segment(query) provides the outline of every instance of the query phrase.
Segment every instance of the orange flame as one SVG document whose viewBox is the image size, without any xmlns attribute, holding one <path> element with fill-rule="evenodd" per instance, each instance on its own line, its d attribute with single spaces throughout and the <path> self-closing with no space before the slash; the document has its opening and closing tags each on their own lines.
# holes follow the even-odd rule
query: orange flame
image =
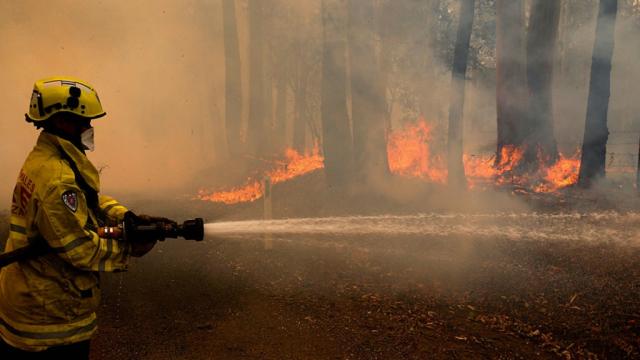
<svg viewBox="0 0 640 360">
<path fill-rule="evenodd" d="M 279 163 L 280 167 L 268 171 L 262 178 L 270 177 L 272 184 L 277 184 L 308 173 L 323 167 L 323 158 L 319 153 L 318 146 L 315 146 L 311 155 L 301 155 L 293 149 L 287 149 L 285 152 L 285 160 Z M 211 192 L 204 190 L 200 190 L 198 196 L 199 200 L 204 200 L 229 204 L 254 201 L 262 197 L 264 193 L 264 188 L 262 182 L 258 180 L 249 178 L 244 186 L 235 188 L 225 191 Z"/>
<path fill-rule="evenodd" d="M 545 170 L 544 178 L 544 182 L 535 188 L 535 192 L 542 192 L 546 193 L 553 192 L 563 188 L 577 183 L 580 165 L 580 152 L 578 151 L 571 157 L 566 157 L 560 152 L 557 162 L 553 165 Z"/>
<path fill-rule="evenodd" d="M 443 161 L 442 157 L 432 154 L 429 144 L 431 137 L 432 128 L 422 119 L 416 123 L 406 125 L 401 129 L 391 133 L 388 138 L 387 151 L 389 166 L 391 172 L 402 176 L 412 177 L 439 183 L 445 183 L 447 179 L 447 171 Z"/>
<path fill-rule="evenodd" d="M 579 152 L 568 158 L 561 153 L 557 162 L 549 167 L 542 166 L 537 174 L 521 175 L 514 171 L 523 159 L 524 149 L 509 145 L 501 149 L 500 163 L 495 164 L 495 158 L 492 154 L 483 156 L 464 154 L 463 161 L 469 188 L 475 188 L 481 185 L 496 185 L 516 184 L 536 192 L 553 192 L 576 183 L 580 164 Z M 438 183 L 446 183 L 448 173 L 443 157 L 433 152 L 429 145 L 432 129 L 425 120 L 421 119 L 417 123 L 408 125 L 390 134 L 388 145 L 388 159 L 391 172 L 398 175 L 417 178 Z"/>
<path fill-rule="evenodd" d="M 550 193 L 571 185 L 577 182 L 580 163 L 580 155 L 578 151 L 571 158 L 560 154 L 557 162 L 549 167 L 541 166 L 536 174 L 521 175 L 514 171 L 523 159 L 524 149 L 513 146 L 506 146 L 501 149 L 500 163 L 496 164 L 494 155 L 463 155 L 463 161 L 469 188 L 497 185 L 516 184 L 535 192 Z M 446 184 L 448 172 L 443 156 L 434 152 L 430 145 L 433 129 L 423 118 L 415 123 L 409 124 L 389 134 L 387 145 L 387 151 L 390 171 L 394 174 L 407 177 L 417 178 L 425 181 Z M 278 166 L 264 174 L 261 178 L 269 177 L 274 185 L 314 171 L 324 167 L 323 158 L 316 144 L 311 154 L 302 155 L 292 149 L 286 149 L 284 161 L 276 162 Z M 213 192 L 204 190 L 199 190 L 198 199 L 232 204 L 257 200 L 263 196 L 264 190 L 262 182 L 255 178 L 249 178 L 244 186 L 233 188 L 229 190 Z"/>
</svg>

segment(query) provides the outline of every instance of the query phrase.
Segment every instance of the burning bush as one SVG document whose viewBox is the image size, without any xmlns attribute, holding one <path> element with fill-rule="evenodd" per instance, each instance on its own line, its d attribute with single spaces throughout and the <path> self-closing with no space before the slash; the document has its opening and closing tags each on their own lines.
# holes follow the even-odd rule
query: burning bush
<svg viewBox="0 0 640 360">
<path fill-rule="evenodd" d="M 506 146 L 501 149 L 500 161 L 496 164 L 495 155 L 481 155 L 463 154 L 463 162 L 469 188 L 483 188 L 497 186 L 515 185 L 532 192 L 550 193 L 577 183 L 580 161 L 578 151 L 571 157 L 560 154 L 558 159 L 552 166 L 547 166 L 543 160 L 538 158 L 533 171 L 519 171 L 524 159 L 524 149 L 512 146 Z M 388 137 L 387 148 L 389 167 L 392 174 L 442 184 L 446 183 L 448 174 L 444 154 L 437 153 L 431 146 L 433 127 L 426 121 L 422 119 L 390 133 Z M 274 162 L 274 167 L 259 178 L 249 178 L 243 186 L 221 191 L 199 190 L 198 199 L 229 204 L 258 200 L 264 193 L 262 179 L 269 177 L 274 185 L 323 168 L 323 159 L 317 145 L 310 154 L 302 155 L 292 149 L 287 149 L 282 161 Z"/>
</svg>

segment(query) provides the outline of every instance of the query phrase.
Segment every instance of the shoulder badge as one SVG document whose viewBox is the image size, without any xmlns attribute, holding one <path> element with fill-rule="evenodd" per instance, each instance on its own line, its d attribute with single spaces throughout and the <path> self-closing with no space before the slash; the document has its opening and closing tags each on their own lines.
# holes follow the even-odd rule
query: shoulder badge
<svg viewBox="0 0 640 360">
<path fill-rule="evenodd" d="M 72 190 L 68 190 L 62 194 L 62 200 L 66 207 L 67 206 L 74 214 L 77 210 L 78 204 L 77 198 L 77 194 L 76 192 Z"/>
</svg>

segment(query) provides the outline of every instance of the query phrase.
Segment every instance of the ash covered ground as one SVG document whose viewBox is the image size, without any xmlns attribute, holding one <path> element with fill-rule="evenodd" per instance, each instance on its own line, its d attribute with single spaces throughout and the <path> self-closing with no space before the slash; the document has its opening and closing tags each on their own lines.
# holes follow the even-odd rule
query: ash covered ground
<svg viewBox="0 0 640 360">
<path fill-rule="evenodd" d="M 635 197 L 622 194 L 626 201 L 591 193 L 571 193 L 549 196 L 471 193 L 463 207 L 401 199 L 386 202 L 364 195 L 349 198 L 305 191 L 314 177 L 304 177 L 274 190 L 274 213 L 275 217 L 346 216 L 356 211 L 347 204 L 356 204 L 363 215 L 395 213 L 400 229 L 414 226 L 428 230 L 372 233 L 340 233 L 272 234 L 272 248 L 267 249 L 262 234 L 215 235 L 200 243 L 171 240 L 159 244 L 148 256 L 135 260 L 128 273 L 104 274 L 99 336 L 93 342 L 92 359 L 400 359 L 632 358 L 640 356 L 640 263 L 640 236 Z M 140 211 L 165 214 L 181 219 L 199 215 L 222 221 L 260 218 L 262 202 L 232 206 L 186 201 L 178 206 L 132 199 L 131 204 Z M 504 202 L 493 211 L 480 208 L 486 197 L 500 200 L 518 198 L 512 203 Z"/>
</svg>

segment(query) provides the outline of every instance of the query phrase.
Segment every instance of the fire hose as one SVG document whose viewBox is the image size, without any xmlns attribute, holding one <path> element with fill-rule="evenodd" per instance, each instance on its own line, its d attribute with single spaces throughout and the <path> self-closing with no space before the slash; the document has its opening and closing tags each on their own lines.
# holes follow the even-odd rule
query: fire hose
<svg viewBox="0 0 640 360">
<path fill-rule="evenodd" d="M 163 241 L 168 238 L 181 238 L 188 240 L 202 241 L 204 238 L 204 222 L 202 218 L 197 218 L 185 221 L 181 224 L 171 221 L 159 221 L 143 224 L 137 223 L 130 217 L 124 217 L 126 219 L 116 226 L 99 227 L 97 233 L 101 238 L 118 239 L 126 242 L 143 241 L 152 241 L 156 240 Z M 30 259 L 45 255 L 54 251 L 46 245 L 46 241 L 35 241 L 26 246 L 20 248 L 6 253 L 0 254 L 0 268 L 17 261 Z"/>
</svg>

